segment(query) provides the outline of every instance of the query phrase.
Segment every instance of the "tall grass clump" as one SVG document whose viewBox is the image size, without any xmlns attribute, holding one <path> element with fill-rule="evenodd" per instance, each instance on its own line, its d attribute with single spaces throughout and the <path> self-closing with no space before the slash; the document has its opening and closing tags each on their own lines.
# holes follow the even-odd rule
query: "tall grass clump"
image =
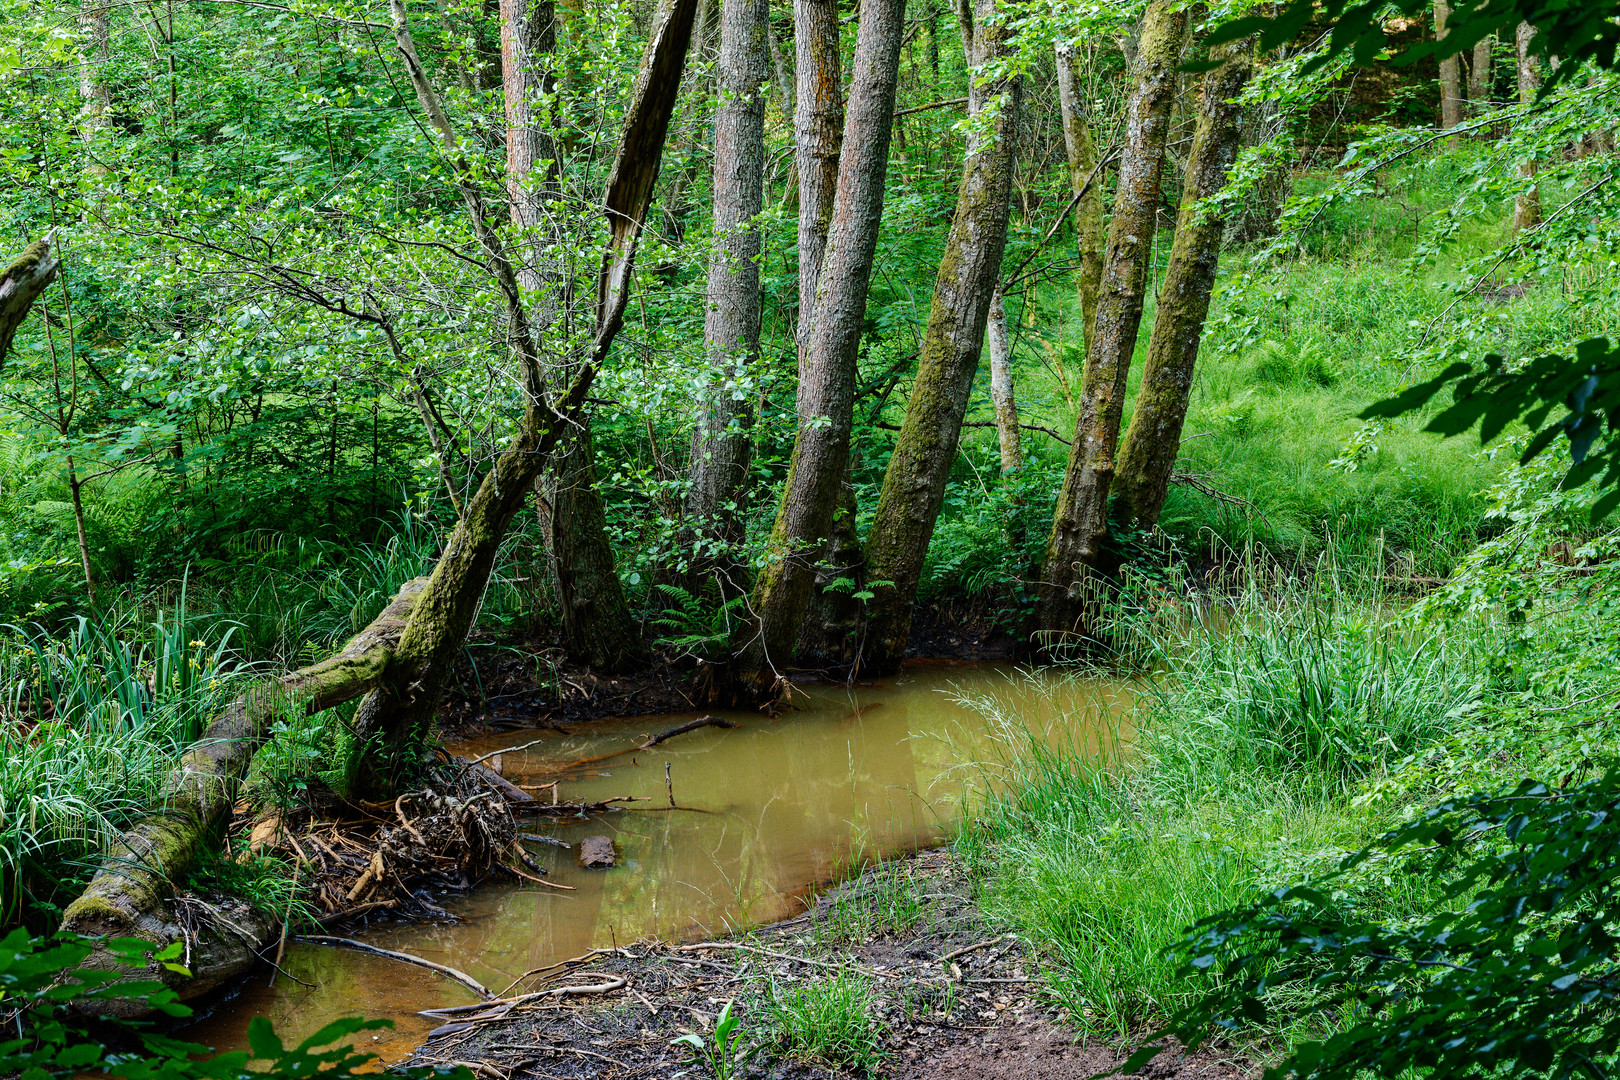
<svg viewBox="0 0 1620 1080">
<path fill-rule="evenodd" d="M 959 840 L 966 860 L 981 874 L 986 909 L 1037 942 L 1052 995 L 1087 1031 L 1123 1038 L 1180 1006 L 1189 993 L 1164 949 L 1200 918 L 1249 900 L 1257 888 L 1290 882 L 1370 840 L 1385 824 L 1352 797 L 1359 781 L 1377 776 L 1443 735 L 1449 720 L 1468 714 L 1480 699 L 1487 628 L 1432 630 L 1378 600 L 1378 583 L 1322 560 L 1309 575 L 1256 575 L 1236 593 L 1161 604 L 1132 628 L 1149 662 L 1130 716 L 1117 719 L 1122 734 L 1098 754 L 1072 736 L 1055 742 L 1030 720 L 1029 703 L 1056 689 L 1021 686 L 1013 693 L 973 699 L 997 736 L 971 827 Z M 1424 883 L 1388 881 L 1361 902 L 1387 911 L 1412 910 Z"/>
<path fill-rule="evenodd" d="M 168 770 L 251 672 L 234 657 L 231 646 L 236 628 L 225 620 L 189 613 L 184 587 L 175 606 L 142 623 L 134 615 L 108 612 L 74 618 L 56 636 L 37 626 L 0 627 L 0 912 L 6 924 L 37 917 L 25 909 L 27 903 L 50 904 L 83 871 L 85 860 L 103 850 L 121 826 L 159 795 Z"/>
</svg>

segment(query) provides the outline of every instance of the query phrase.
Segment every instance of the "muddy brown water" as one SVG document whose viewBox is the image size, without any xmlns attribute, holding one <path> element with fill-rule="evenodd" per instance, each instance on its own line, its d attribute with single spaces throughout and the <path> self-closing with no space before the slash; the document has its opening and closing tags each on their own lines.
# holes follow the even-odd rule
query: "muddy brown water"
<svg viewBox="0 0 1620 1080">
<path fill-rule="evenodd" d="M 809 686 L 779 718 L 728 712 L 737 729 L 703 728 L 642 752 L 562 773 L 561 798 L 568 803 L 638 795 L 632 809 L 584 820 L 524 819 L 524 830 L 576 844 L 588 835 L 613 837 L 619 865 L 607 871 L 580 870 L 571 851 L 528 845 L 552 881 L 575 887 L 571 892 L 497 879 L 442 904 L 461 921 L 451 924 L 377 924 L 350 937 L 458 968 L 498 992 L 528 971 L 603 946 L 646 938 L 698 939 L 797 915 L 820 889 L 873 859 L 898 856 L 941 841 L 957 822 L 963 796 L 998 776 L 1016 738 L 958 697 L 991 698 L 1037 738 L 1090 752 L 1117 739 L 1133 696 L 1127 684 L 961 663 L 925 663 L 879 683 L 854 687 Z M 416 1015 L 418 1010 L 472 1002 L 471 991 L 429 970 L 358 952 L 290 943 L 274 988 L 259 974 L 185 1033 L 196 1041 L 222 1048 L 245 1047 L 248 1021 L 268 1017 L 289 1045 L 341 1016 L 387 1017 L 395 1030 L 361 1037 L 388 1062 L 404 1058 L 437 1022 Z M 474 757 L 544 739 L 490 761 L 516 783 L 550 782 L 568 762 L 633 746 L 696 715 L 594 721 L 568 736 L 518 730 L 450 746 L 453 752 Z M 670 791 L 680 808 L 668 810 Z"/>
</svg>

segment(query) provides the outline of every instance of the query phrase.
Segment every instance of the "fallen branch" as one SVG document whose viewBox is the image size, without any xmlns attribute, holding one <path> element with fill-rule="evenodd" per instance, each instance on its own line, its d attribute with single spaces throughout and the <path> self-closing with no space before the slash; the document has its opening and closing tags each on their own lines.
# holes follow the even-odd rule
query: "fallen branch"
<svg viewBox="0 0 1620 1080">
<path fill-rule="evenodd" d="M 731 729 L 739 726 L 737 722 L 707 715 L 673 728 L 654 736 L 650 736 L 641 744 L 606 754 L 577 760 L 563 767 L 558 771 L 570 771 L 578 767 L 650 749 L 673 737 L 706 727 L 715 727 Z"/>
<path fill-rule="evenodd" d="M 489 989 L 468 975 L 456 969 L 401 952 L 383 949 L 350 939 L 325 935 L 308 935 L 295 938 L 299 942 L 341 948 L 346 948 L 392 959 L 436 971 L 459 982 L 486 999 L 493 999 L 494 995 Z"/>
<path fill-rule="evenodd" d="M 897 978 L 905 978 L 902 975 L 863 968 L 854 965 L 833 963 L 798 956 L 739 943 L 727 942 L 709 942 L 696 944 L 675 946 L 674 950 L 680 952 L 692 952 L 716 950 L 721 951 L 739 950 L 796 963 L 842 971 L 852 966 L 863 973 L 874 977 Z"/>
<path fill-rule="evenodd" d="M 944 964 L 964 955 L 987 948 L 1000 943 L 1016 940 L 1015 935 L 1004 935 L 961 948 L 946 954 L 939 959 L 939 963 Z"/>
<path fill-rule="evenodd" d="M 465 1018 L 440 1027 L 428 1033 L 428 1038 L 457 1033 L 502 1018 L 516 1008 L 547 998 L 563 998 L 573 996 L 599 996 L 627 987 L 629 979 L 624 976 L 607 976 L 606 981 L 596 984 L 573 984 L 525 994 L 510 998 L 487 1002 L 479 1006 L 464 1006 L 451 1009 L 421 1010 L 418 1015 L 439 1019 L 460 1016 Z M 469 1016 L 468 1009 L 478 1010 Z"/>
</svg>

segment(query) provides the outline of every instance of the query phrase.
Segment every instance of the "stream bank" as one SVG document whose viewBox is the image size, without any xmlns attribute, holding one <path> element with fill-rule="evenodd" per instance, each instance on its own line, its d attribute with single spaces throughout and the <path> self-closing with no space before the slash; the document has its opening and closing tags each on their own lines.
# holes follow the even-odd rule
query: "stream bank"
<svg viewBox="0 0 1620 1080">
<path fill-rule="evenodd" d="M 1124 1055 L 1095 1041 L 1083 1047 L 1043 998 L 1041 976 L 1024 943 L 986 920 L 973 900 L 973 881 L 947 849 L 934 849 L 878 866 L 821 895 L 804 914 L 737 936 L 682 945 L 648 941 L 595 950 L 530 977 L 507 1001 L 441 1013 L 442 1025 L 407 1062 L 414 1065 L 464 1064 L 486 1080 L 572 1080 L 711 1075 L 672 1039 L 691 1033 L 708 1044 L 726 1002 L 740 1020 L 741 1048 L 752 1057 L 738 1076 L 818 1080 L 870 1074 L 902 1080 L 1013 1080 L 1083 1080 L 1118 1065 Z M 1222 1080 L 1253 1075 L 1259 1070 L 1247 1059 L 1205 1049 L 1192 1056 L 1163 1055 L 1143 1074 L 1156 1080 Z"/>
</svg>

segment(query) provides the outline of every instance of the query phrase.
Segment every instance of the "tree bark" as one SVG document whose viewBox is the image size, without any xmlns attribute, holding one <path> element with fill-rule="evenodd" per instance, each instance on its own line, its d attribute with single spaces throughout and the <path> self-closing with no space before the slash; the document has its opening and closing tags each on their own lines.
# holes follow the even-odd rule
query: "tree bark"
<svg viewBox="0 0 1620 1080">
<path fill-rule="evenodd" d="M 1453 129 L 1463 122 L 1463 87 L 1459 55 L 1453 54 L 1439 61 L 1441 92 L 1441 125 L 1444 130 Z M 1436 0 L 1434 17 L 1436 38 L 1442 41 L 1448 36 L 1447 25 L 1451 11 L 1450 5 L 1444 0 Z"/>
<path fill-rule="evenodd" d="M 990 24 L 994 0 L 976 0 L 959 8 L 967 57 L 974 71 L 969 110 L 981 117 L 988 102 L 1000 105 L 983 129 L 970 128 L 959 195 L 939 267 L 912 392 L 887 470 L 866 548 L 869 581 L 880 582 L 870 603 L 862 666 L 879 674 L 895 670 L 904 657 L 922 569 L 958 449 L 961 427 L 980 358 L 992 297 L 996 295 L 1007 232 L 1022 88 L 1018 78 L 994 77 L 981 85 L 979 72 L 990 72 L 1009 55 L 1005 24 Z"/>
<path fill-rule="evenodd" d="M 1124 120 L 1124 145 L 1094 332 L 1082 379 L 1080 413 L 1038 586 L 1033 625 L 1047 651 L 1067 637 L 1082 633 L 1104 567 L 1108 496 L 1113 476 L 1125 388 L 1142 316 L 1160 196 L 1161 165 L 1177 82 L 1176 71 L 1186 32 L 1188 15 L 1165 0 L 1152 0 L 1144 15 L 1131 92 Z"/>
<path fill-rule="evenodd" d="M 559 602 L 563 637 L 569 657 L 593 670 L 606 673 L 622 671 L 636 664 L 644 652 L 635 621 L 631 618 L 607 532 L 605 513 L 599 490 L 593 440 L 587 418 L 582 416 L 576 429 L 567 435 L 554 463 L 548 494 L 550 525 L 550 567 Z"/>
<path fill-rule="evenodd" d="M 421 577 L 406 584 L 383 612 L 332 657 L 247 692 L 216 717 L 193 748 L 181 758 L 167 779 L 162 803 L 123 835 L 85 891 L 64 910 L 62 930 L 97 937 L 140 937 L 160 945 L 176 938 L 180 931 L 168 916 L 164 902 L 211 836 L 229 819 L 238 787 L 254 754 L 264 744 L 276 719 L 295 709 L 311 714 L 357 698 L 381 683 L 413 608 L 428 584 Z M 206 990 L 156 965 L 144 977 L 159 978 L 190 996 Z M 143 1001 L 109 1002 L 111 1012 L 130 1016 L 147 1010 Z M 103 969 L 118 967 L 110 955 L 99 953 L 85 966 Z"/>
<path fill-rule="evenodd" d="M 1516 32 L 1516 72 L 1518 96 L 1521 103 L 1527 104 L 1534 101 L 1540 89 L 1541 77 L 1539 59 L 1529 48 L 1536 32 L 1535 28 L 1527 22 L 1520 22 Z M 1515 198 L 1513 225 L 1515 233 L 1534 227 L 1541 221 L 1541 213 L 1538 187 L 1533 184 L 1526 191 Z M 1518 166 L 1521 177 L 1534 177 L 1537 171 L 1534 159 L 1527 159 Z"/>
<path fill-rule="evenodd" d="M 106 0 L 82 0 L 79 20 L 83 43 L 78 56 L 80 97 L 82 105 L 79 126 L 81 137 L 91 141 L 105 128 L 111 104 L 111 92 L 106 82 L 104 70 L 110 56 L 110 8 Z M 105 175 L 106 169 L 100 162 L 92 160 L 88 170 L 97 175 Z"/>
<path fill-rule="evenodd" d="M 1007 328 L 1003 295 L 998 289 L 992 297 L 988 318 L 986 335 L 990 356 L 991 373 L 990 388 L 997 429 L 1002 473 L 1009 473 L 1021 467 L 1023 463 L 1018 414 L 1015 401 L 1011 359 L 1011 342 Z"/>
<path fill-rule="evenodd" d="M 1477 114 L 1489 108 L 1492 82 L 1492 49 L 1495 39 L 1494 35 L 1488 35 L 1474 44 L 1468 78 L 1468 107 L 1473 113 Z"/>
<path fill-rule="evenodd" d="M 1113 484 L 1115 494 L 1114 519 L 1132 528 L 1150 528 L 1158 522 L 1179 450 L 1197 356 L 1217 269 L 1225 221 L 1207 202 L 1224 187 L 1237 151 L 1242 108 L 1236 101 L 1251 73 L 1250 50 L 1240 41 L 1226 51 L 1221 66 L 1205 75 L 1194 141 L 1189 157 L 1175 237 L 1157 307 L 1141 382 Z"/>
<path fill-rule="evenodd" d="M 426 732 L 443 683 L 473 621 L 508 526 L 562 438 L 575 432 L 592 380 L 622 322 L 637 239 L 652 196 L 691 31 L 695 0 L 667 0 L 658 11 L 638 76 L 607 191 L 604 208 L 610 234 L 599 272 L 594 341 L 566 393 L 554 398 L 546 392 L 515 272 L 498 237 L 480 221 L 477 191 L 460 179 L 469 213 L 506 300 L 513 342 L 524 368 L 528 402 L 516 436 L 467 503 L 392 658 L 384 684 L 363 702 L 355 722 L 369 744 L 358 780 L 362 792 L 387 791 L 408 768 Z M 418 60 L 406 26 L 402 0 L 392 0 L 397 41 L 421 104 L 453 153 L 457 143 Z"/>
<path fill-rule="evenodd" d="M 799 361 L 801 410 L 803 405 L 804 352 L 815 306 L 815 295 L 834 207 L 845 121 L 842 93 L 840 26 L 836 0 L 795 0 L 796 88 L 795 126 L 797 171 L 799 180 L 798 267 L 799 307 L 796 335 Z"/>
<path fill-rule="evenodd" d="M 716 688 L 724 697 L 752 701 L 773 697 L 784 681 L 783 671 L 800 633 L 813 586 L 816 561 L 824 549 L 848 461 L 857 355 L 881 217 L 904 18 L 904 0 L 867 0 L 863 3 L 833 207 L 807 331 L 801 317 L 801 377 L 798 399 L 798 429 L 783 496 L 751 600 L 750 612 L 734 642 L 735 658 Z M 821 81 L 802 63 L 799 75 L 801 95 Z M 815 108 L 800 104 L 801 125 Z M 818 203 L 804 200 L 801 186 L 801 214 Z"/>
<path fill-rule="evenodd" d="M 853 595 L 865 588 L 867 577 L 864 551 L 857 530 L 858 502 L 852 479 L 847 471 L 839 487 L 831 534 L 822 557 L 815 569 L 814 596 L 794 653 L 800 667 L 827 670 L 842 669 L 846 674 L 846 681 L 852 681 L 859 671 L 862 604 Z"/>
<path fill-rule="evenodd" d="M 699 390 L 699 415 L 692 439 L 689 490 L 685 511 L 695 548 L 694 571 L 701 573 L 716 562 L 732 563 L 729 551 L 741 536 L 737 507 L 745 486 L 751 455 L 752 398 L 748 378 L 758 359 L 761 316 L 759 259 L 762 243 L 757 219 L 762 209 L 764 170 L 764 123 L 769 25 L 767 0 L 722 0 L 718 81 L 720 98 L 715 117 L 713 206 L 714 246 L 708 271 L 705 328 L 707 371 Z"/>
<path fill-rule="evenodd" d="M 1079 258 L 1078 289 L 1082 307 L 1084 343 L 1089 355 L 1101 282 L 1104 244 L 1101 177 L 1092 175 L 1097 171 L 1097 155 L 1085 108 L 1081 100 L 1073 48 L 1060 41 L 1055 47 L 1060 110 L 1072 190 L 1082 193 L 1075 208 L 1076 246 Z"/>
<path fill-rule="evenodd" d="M 53 250 L 54 232 L 30 245 L 0 274 L 0 366 L 4 363 L 15 334 L 36 300 L 55 278 L 60 266 L 60 258 Z"/>
</svg>

